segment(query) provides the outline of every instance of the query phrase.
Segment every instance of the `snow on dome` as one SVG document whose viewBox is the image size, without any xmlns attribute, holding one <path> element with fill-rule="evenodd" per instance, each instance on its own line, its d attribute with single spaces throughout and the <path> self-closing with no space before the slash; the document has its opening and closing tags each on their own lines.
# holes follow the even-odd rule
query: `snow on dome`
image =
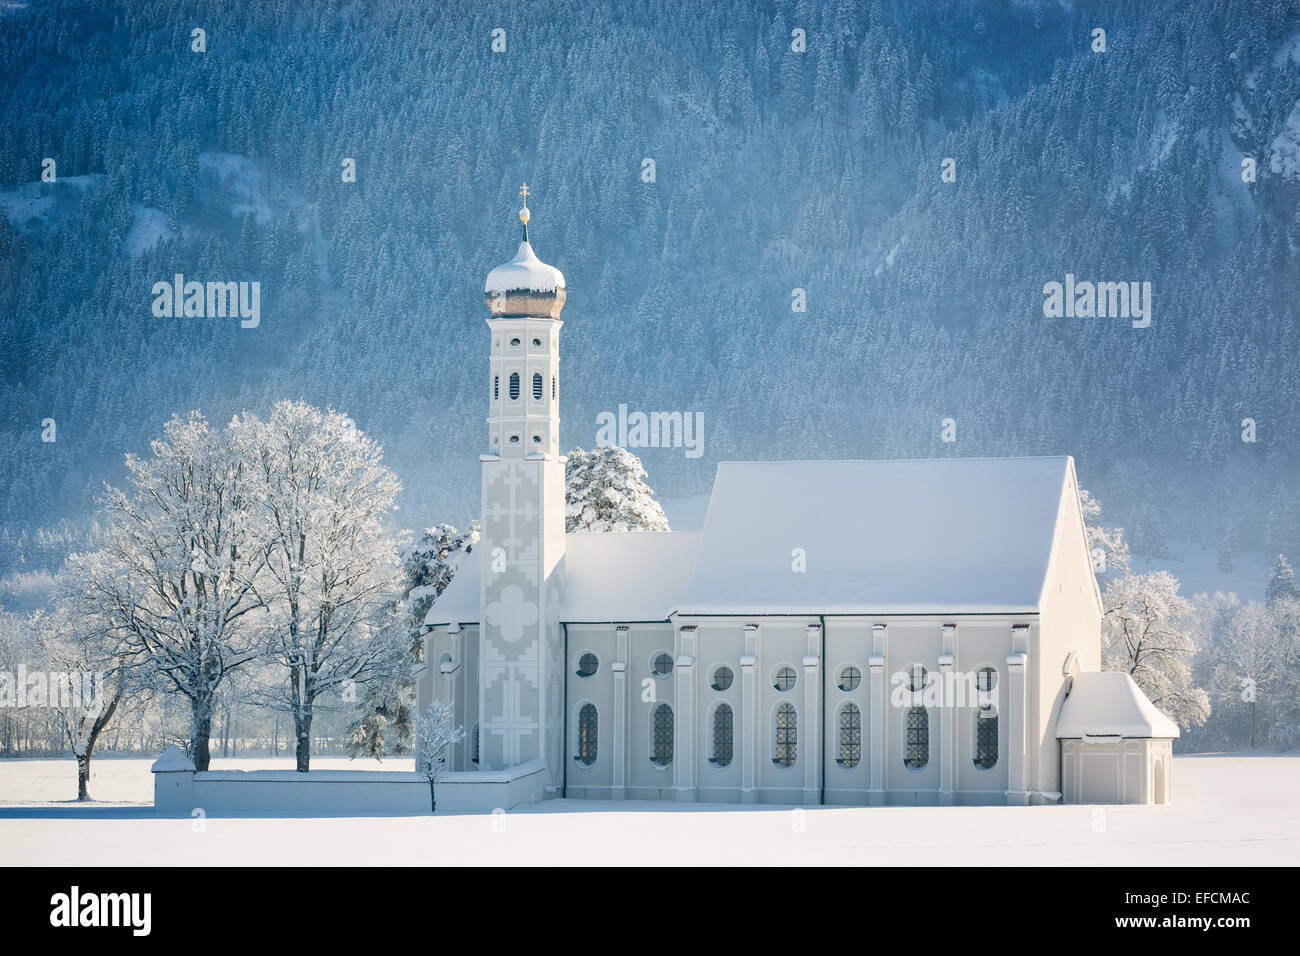
<svg viewBox="0 0 1300 956">
<path fill-rule="evenodd" d="M 565 297 L 565 281 L 561 271 L 537 259 L 529 241 L 521 242 L 516 256 L 510 261 L 492 269 L 485 280 L 485 299 L 494 316 L 536 316 L 557 318 Z"/>
<path fill-rule="evenodd" d="M 515 258 L 491 270 L 485 283 L 485 293 L 521 291 L 552 292 L 565 287 L 565 279 L 560 271 L 538 259 L 528 241 L 521 242 Z"/>
<path fill-rule="evenodd" d="M 1127 673 L 1120 671 L 1086 672 L 1075 675 L 1070 692 L 1062 704 L 1057 723 L 1056 738 L 1112 737 L 1133 738 L 1178 738 L 1180 734 L 1177 725 L 1157 709 Z"/>
</svg>

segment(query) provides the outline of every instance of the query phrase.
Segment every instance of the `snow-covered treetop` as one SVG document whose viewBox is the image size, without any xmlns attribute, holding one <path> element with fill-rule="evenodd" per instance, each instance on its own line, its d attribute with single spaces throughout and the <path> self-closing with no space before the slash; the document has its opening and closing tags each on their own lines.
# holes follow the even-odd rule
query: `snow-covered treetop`
<svg viewBox="0 0 1300 956">
<path fill-rule="evenodd" d="M 618 446 L 603 446 L 588 452 L 578 447 L 569 453 L 566 469 L 566 531 L 670 531 L 666 517 L 645 481 L 646 473 L 638 457 Z"/>
</svg>

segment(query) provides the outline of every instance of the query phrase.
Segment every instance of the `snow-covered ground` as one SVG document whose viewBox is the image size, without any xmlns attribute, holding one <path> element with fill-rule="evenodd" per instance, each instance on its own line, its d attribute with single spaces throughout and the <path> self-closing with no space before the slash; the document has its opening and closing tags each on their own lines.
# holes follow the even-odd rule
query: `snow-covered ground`
<svg viewBox="0 0 1300 956">
<path fill-rule="evenodd" d="M 408 865 L 625 864 L 1084 865 L 1295 865 L 1300 856 L 1300 756 L 1187 755 L 1175 757 L 1173 805 L 1162 807 L 815 808 L 710 806 L 636 802 L 556 801 L 516 809 L 502 816 L 466 815 L 361 817 L 268 815 L 259 817 L 157 818 L 147 807 L 50 805 L 47 800 L 64 798 L 70 761 L 0 761 L 0 862 L 7 865 L 238 864 Z M 149 796 L 148 760 L 108 758 L 96 766 L 95 792 L 106 800 L 145 800 Z M 239 759 L 213 764 L 247 768 L 288 766 L 288 761 Z M 362 763 L 328 759 L 313 763 L 323 768 L 362 767 Z M 385 761 L 385 769 L 409 769 L 404 761 Z"/>
<path fill-rule="evenodd" d="M 19 806 L 60 806 L 76 802 L 76 766 L 71 758 L 58 759 L 0 759 L 0 808 Z M 153 800 L 153 782 L 149 768 L 154 758 L 104 756 L 93 759 L 90 791 L 96 805 L 151 805 Z M 313 757 L 311 767 L 318 770 L 361 770 L 414 771 L 413 758 L 393 758 L 382 761 L 341 757 Z M 295 762 L 292 756 L 213 758 L 210 765 L 212 770 L 294 770 Z"/>
</svg>

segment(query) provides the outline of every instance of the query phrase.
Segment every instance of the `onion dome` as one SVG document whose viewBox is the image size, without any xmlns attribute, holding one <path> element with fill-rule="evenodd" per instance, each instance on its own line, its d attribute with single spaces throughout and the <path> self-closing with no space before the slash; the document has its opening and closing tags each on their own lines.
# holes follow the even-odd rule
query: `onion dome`
<svg viewBox="0 0 1300 956">
<path fill-rule="evenodd" d="M 558 318 L 565 301 L 565 279 L 560 271 L 538 259 L 529 242 L 527 230 L 530 212 L 525 203 L 519 214 L 523 227 L 523 239 L 514 258 L 492 269 L 485 282 L 485 300 L 493 316 L 501 318 L 522 317 Z M 526 203 L 527 189 L 526 183 L 521 191 Z"/>
</svg>

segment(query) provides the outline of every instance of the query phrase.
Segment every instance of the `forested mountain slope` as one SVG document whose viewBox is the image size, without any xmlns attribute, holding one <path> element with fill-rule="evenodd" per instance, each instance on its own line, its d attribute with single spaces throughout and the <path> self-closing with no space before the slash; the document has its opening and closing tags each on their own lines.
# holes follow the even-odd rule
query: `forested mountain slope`
<svg viewBox="0 0 1300 956">
<path fill-rule="evenodd" d="M 1075 454 L 1081 476 L 1140 550 L 1159 550 L 1162 535 L 1300 552 L 1296 402 L 1300 373 L 1300 9 L 1286 0 L 1062 2 L 600 2 L 274 3 L 36 0 L 0 14 L 0 129 L 0 572 L 57 561 L 66 537 L 42 547 L 31 536 L 65 518 L 81 523 L 102 480 L 120 480 L 122 453 L 142 451 L 170 414 L 198 407 L 215 420 L 292 397 L 344 410 L 381 441 L 404 484 L 402 522 L 412 527 L 474 514 L 487 399 L 483 275 L 515 252 L 519 182 L 531 186 L 535 249 L 568 277 L 562 392 L 565 444 L 592 446 L 598 412 L 628 408 L 705 413 L 704 456 L 636 448 L 661 495 L 706 490 L 718 459 Z M 261 321 L 155 318 L 151 288 L 179 272 L 192 279 L 261 282 Z M 1123 318 L 1045 318 L 1043 285 L 1069 275 L 1088 280 L 1151 282 L 1152 325 L 1140 330 Z M 58 183 L 38 183 L 44 157 L 57 160 Z M 1258 442 L 1241 442 L 1242 419 L 1256 420 Z M 957 442 L 941 441 L 942 419 L 955 419 Z M 40 441 L 45 418 L 57 421 L 57 441 Z M 1244 157 L 1256 160 L 1258 181 L 1242 181 Z M 206 53 L 190 49 L 195 27 L 206 30 Z M 940 181 L 943 159 L 955 160 L 956 182 Z M 1093 28 L 1106 29 L 1106 52 L 1093 52 Z M 345 156 L 356 160 L 356 182 L 339 175 Z M 792 290 L 804 289 L 808 311 L 792 311 Z M 807 51 L 791 51 L 794 29 L 806 31 Z"/>
</svg>

